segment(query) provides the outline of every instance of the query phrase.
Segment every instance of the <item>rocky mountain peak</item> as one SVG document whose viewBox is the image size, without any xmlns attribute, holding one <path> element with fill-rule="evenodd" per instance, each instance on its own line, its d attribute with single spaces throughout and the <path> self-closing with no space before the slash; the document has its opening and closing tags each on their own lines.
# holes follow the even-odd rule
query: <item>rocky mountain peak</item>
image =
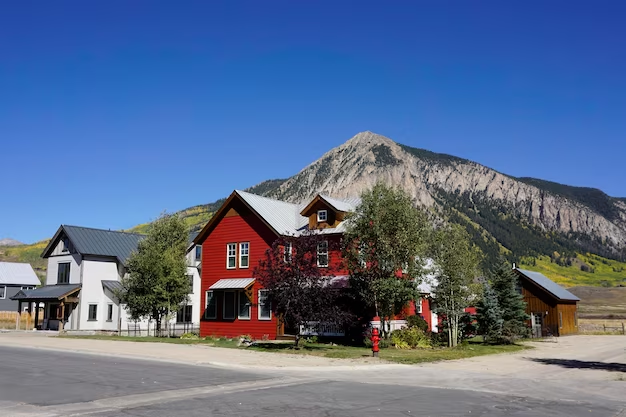
<svg viewBox="0 0 626 417">
<path fill-rule="evenodd" d="M 23 243 L 13 239 L 9 238 L 2 238 L 4 239 L 0 239 L 0 246 L 18 246 L 23 245 Z"/>
<path fill-rule="evenodd" d="M 600 210 L 601 204 L 587 203 L 597 197 L 577 198 L 546 186 L 544 182 L 535 183 L 511 177 L 474 162 L 455 157 L 401 145 L 386 137 L 366 130 L 356 135 L 343 144 L 331 150 L 298 173 L 267 192 L 268 196 L 294 202 L 300 202 L 311 198 L 319 192 L 340 198 L 356 196 L 380 181 L 403 188 L 417 204 L 440 211 L 453 208 L 478 223 L 485 221 L 485 216 L 495 219 L 499 216 L 520 226 L 519 233 L 525 233 L 522 225 L 531 226 L 542 234 L 555 231 L 571 237 L 579 244 L 599 248 L 595 242 L 601 242 L 607 251 L 620 252 L 626 250 L 626 206 L 622 200 L 608 198 L 602 205 L 609 205 L 610 210 Z"/>
</svg>

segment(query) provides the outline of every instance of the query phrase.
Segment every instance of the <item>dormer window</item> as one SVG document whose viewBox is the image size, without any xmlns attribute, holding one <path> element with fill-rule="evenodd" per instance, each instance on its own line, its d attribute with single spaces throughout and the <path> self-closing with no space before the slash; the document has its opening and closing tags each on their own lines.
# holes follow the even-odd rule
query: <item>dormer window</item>
<svg viewBox="0 0 626 417">
<path fill-rule="evenodd" d="M 202 252 L 202 247 L 203 246 L 199 245 L 195 247 L 195 255 L 196 261 L 200 261 L 201 260 Z"/>
<path fill-rule="evenodd" d="M 317 221 L 320 222 L 326 222 L 328 218 L 328 214 L 327 210 L 318 210 L 317 213 Z"/>
</svg>

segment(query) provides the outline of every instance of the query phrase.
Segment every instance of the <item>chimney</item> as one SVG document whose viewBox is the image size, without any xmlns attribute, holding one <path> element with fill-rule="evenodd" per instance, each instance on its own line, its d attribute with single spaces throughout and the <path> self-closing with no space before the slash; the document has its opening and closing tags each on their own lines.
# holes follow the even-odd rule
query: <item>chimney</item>
<svg viewBox="0 0 626 417">
<path fill-rule="evenodd" d="M 513 263 L 513 269 L 516 269 L 516 265 L 517 264 Z"/>
</svg>

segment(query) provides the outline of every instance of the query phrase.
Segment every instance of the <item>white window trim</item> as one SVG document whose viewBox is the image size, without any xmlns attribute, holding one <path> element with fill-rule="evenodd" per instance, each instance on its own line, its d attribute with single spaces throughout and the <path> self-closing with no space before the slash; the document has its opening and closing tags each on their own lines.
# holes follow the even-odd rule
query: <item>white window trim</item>
<svg viewBox="0 0 626 417">
<path fill-rule="evenodd" d="M 418 301 L 418 303 L 416 303 L 416 309 L 415 307 L 416 314 L 422 314 L 423 312 L 423 302 L 425 302 L 425 300 L 421 298 L 419 298 Z"/>
<path fill-rule="evenodd" d="M 88 303 L 88 308 L 87 321 L 92 322 L 97 322 L 98 320 L 98 304 L 94 303 L 90 303 L 89 305 Z M 95 318 L 93 319 L 90 318 L 90 314 L 91 306 L 96 306 L 95 313 L 96 311 Z"/>
<path fill-rule="evenodd" d="M 237 243 L 227 243 L 226 254 L 227 255 L 226 260 L 226 269 L 236 269 L 237 265 Z M 233 266 L 229 266 L 229 261 L 231 257 L 235 260 L 235 265 Z M 234 255 L 230 255 L 230 251 L 229 250 L 231 245 L 234 245 Z"/>
<path fill-rule="evenodd" d="M 323 267 L 325 268 L 329 266 L 329 258 L 328 241 L 324 241 L 319 243 L 318 242 L 317 251 L 317 258 L 316 262 L 318 267 Z M 326 253 L 325 251 L 327 263 L 324 265 L 325 264 L 320 264 L 320 254 L 323 252 L 320 252 L 320 245 L 325 242 L 326 246 Z"/>
<path fill-rule="evenodd" d="M 269 311 L 269 317 L 262 317 L 261 314 L 261 303 L 262 295 L 261 297 L 262 292 L 266 292 L 269 290 L 263 290 L 263 289 L 258 291 L 258 299 L 257 297 L 258 302 L 257 315 L 257 319 L 260 321 L 270 321 L 272 318 L 272 312 L 270 307 Z"/>
<path fill-rule="evenodd" d="M 317 213 L 317 221 L 320 222 L 324 222 L 328 221 L 328 210 L 318 210 Z M 321 218 L 320 214 L 324 213 L 324 219 Z"/>
<path fill-rule="evenodd" d="M 250 242 L 240 242 L 239 245 L 239 268 L 242 269 L 248 269 L 250 265 Z M 247 245 L 247 255 L 242 255 L 242 248 L 246 243 Z M 243 256 L 247 256 L 247 266 L 242 266 L 242 258 Z"/>
<path fill-rule="evenodd" d="M 216 296 L 213 290 L 207 290 L 205 293 L 205 311 L 204 315 L 205 319 L 209 320 L 213 320 L 217 319 L 217 301 Z M 208 315 L 209 297 L 208 298 L 210 292 L 211 296 L 215 303 L 215 313 L 212 317 Z"/>
<path fill-rule="evenodd" d="M 283 248 L 283 259 L 285 263 L 290 263 L 292 260 L 293 247 L 292 242 L 285 242 L 285 244 Z"/>
<path fill-rule="evenodd" d="M 0 288 L 3 288 L 4 289 L 2 293 L 2 297 L 1 295 L 0 299 L 6 299 L 6 297 L 7 287 L 5 285 L 1 285 L 3 286 L 0 286 Z"/>
<path fill-rule="evenodd" d="M 23 286 L 22 285 L 21 290 L 31 290 L 35 288 L 34 286 Z"/>
<path fill-rule="evenodd" d="M 236 296 L 236 292 L 234 291 L 224 291 L 223 302 L 223 312 L 222 319 L 225 320 L 233 320 L 237 317 L 238 313 L 236 310 L 238 306 L 238 302 Z M 226 317 L 226 294 L 229 294 L 227 293 L 232 293 L 233 295 L 233 299 L 234 303 L 233 307 L 235 311 L 233 312 L 233 316 L 231 317 Z"/>
<path fill-rule="evenodd" d="M 246 295 L 244 291 L 238 291 L 237 294 L 237 319 L 240 320 L 244 320 L 248 321 L 251 320 L 251 307 L 252 303 L 251 300 L 248 306 L 248 315 L 247 317 L 243 316 L 240 316 L 241 306 L 241 297 Z"/>
</svg>

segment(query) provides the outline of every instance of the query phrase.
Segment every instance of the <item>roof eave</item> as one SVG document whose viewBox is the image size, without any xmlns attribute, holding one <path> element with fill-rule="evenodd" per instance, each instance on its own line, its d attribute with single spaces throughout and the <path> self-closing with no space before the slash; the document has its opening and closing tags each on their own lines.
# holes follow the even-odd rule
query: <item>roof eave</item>
<svg viewBox="0 0 626 417">
<path fill-rule="evenodd" d="M 242 196 L 238 194 L 237 190 L 234 190 L 223 204 L 211 218 L 198 235 L 193 241 L 194 246 L 202 243 L 208 236 L 214 226 L 219 220 L 235 198 L 236 198 L 240 201 L 249 209 L 272 231 L 278 236 L 282 235 L 271 226 L 268 221 L 256 211 Z"/>
</svg>

